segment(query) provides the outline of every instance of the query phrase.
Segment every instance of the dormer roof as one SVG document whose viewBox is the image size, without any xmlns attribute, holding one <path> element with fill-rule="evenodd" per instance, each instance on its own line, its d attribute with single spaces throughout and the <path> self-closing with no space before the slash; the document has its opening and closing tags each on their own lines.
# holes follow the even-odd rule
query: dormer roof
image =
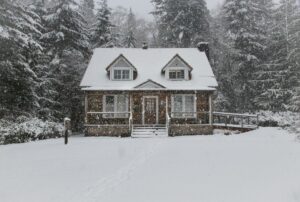
<svg viewBox="0 0 300 202">
<path fill-rule="evenodd" d="M 135 71 L 137 70 L 131 62 L 125 57 L 123 56 L 125 55 L 121 54 L 119 56 L 108 65 L 106 69 L 107 71 L 113 66 L 120 66 L 125 67 L 123 64 L 125 63 L 125 65 L 128 65 L 126 67 L 132 67 Z"/>
<path fill-rule="evenodd" d="M 177 54 L 173 57 L 172 58 L 164 67 L 163 66 L 162 72 L 165 72 L 165 69 L 168 67 L 184 67 L 189 68 L 190 71 L 194 70 L 193 69 L 182 57 L 181 58 L 179 54 Z"/>
</svg>

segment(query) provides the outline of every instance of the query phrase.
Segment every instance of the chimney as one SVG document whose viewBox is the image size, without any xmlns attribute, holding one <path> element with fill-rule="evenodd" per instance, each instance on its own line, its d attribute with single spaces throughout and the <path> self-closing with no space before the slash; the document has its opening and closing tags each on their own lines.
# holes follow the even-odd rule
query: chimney
<svg viewBox="0 0 300 202">
<path fill-rule="evenodd" d="M 142 49 L 147 50 L 148 48 L 148 44 L 145 42 L 144 41 L 142 48 Z"/>
<path fill-rule="evenodd" d="M 210 60 L 209 49 L 209 43 L 207 42 L 200 42 L 197 44 L 197 48 L 198 48 L 200 52 L 205 52 L 208 59 L 209 60 Z"/>
</svg>

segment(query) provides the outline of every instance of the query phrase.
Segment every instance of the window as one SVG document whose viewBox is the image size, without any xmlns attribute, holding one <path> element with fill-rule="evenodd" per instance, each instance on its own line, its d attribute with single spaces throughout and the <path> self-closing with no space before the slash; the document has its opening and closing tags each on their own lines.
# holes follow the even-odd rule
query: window
<svg viewBox="0 0 300 202">
<path fill-rule="evenodd" d="M 104 108 L 103 106 L 104 112 L 113 112 L 116 114 L 104 114 L 104 118 L 128 118 L 128 114 L 125 113 L 128 112 L 128 96 L 126 95 L 106 95 L 108 96 L 104 96 Z M 118 114 L 118 112 L 122 112 L 121 113 L 122 114 Z M 122 111 L 123 112 L 125 112 L 123 115 Z"/>
<path fill-rule="evenodd" d="M 116 80 L 130 80 L 130 70 L 128 69 L 114 69 L 113 72 L 113 79 Z"/>
<path fill-rule="evenodd" d="M 178 80 L 178 79 L 180 80 L 185 78 L 185 70 L 170 70 L 169 73 L 169 79 Z"/>
<path fill-rule="evenodd" d="M 172 117 L 177 118 L 195 118 L 196 116 L 196 108 L 195 95 L 176 95 L 172 96 Z"/>
</svg>

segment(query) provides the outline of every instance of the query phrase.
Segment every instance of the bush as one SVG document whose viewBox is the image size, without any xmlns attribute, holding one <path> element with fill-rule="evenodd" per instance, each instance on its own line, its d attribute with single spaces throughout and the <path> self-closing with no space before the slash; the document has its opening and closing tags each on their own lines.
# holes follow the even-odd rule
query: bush
<svg viewBox="0 0 300 202">
<path fill-rule="evenodd" d="M 24 117 L 20 117 L 14 122 L 13 122 L 5 120 L 1 120 L 0 123 L 0 144 L 25 143 L 23 142 L 25 142 L 45 139 L 61 137 L 63 133 L 63 125 L 59 123 L 44 121 L 37 118 L 29 119 Z"/>
</svg>

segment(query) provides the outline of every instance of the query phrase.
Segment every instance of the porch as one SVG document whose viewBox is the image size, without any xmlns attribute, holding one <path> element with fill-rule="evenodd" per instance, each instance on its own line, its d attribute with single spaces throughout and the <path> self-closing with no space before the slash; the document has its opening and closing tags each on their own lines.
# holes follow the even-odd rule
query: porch
<svg viewBox="0 0 300 202">
<path fill-rule="evenodd" d="M 197 119 L 192 120 L 190 119 L 183 119 L 179 120 L 175 118 L 171 118 L 167 112 L 166 115 L 166 124 L 134 124 L 133 121 L 132 112 L 121 113 L 103 112 L 88 112 L 87 114 L 90 116 L 95 117 L 99 124 L 87 124 L 85 125 L 91 134 L 103 136 L 118 136 L 127 137 L 131 136 L 136 137 L 140 135 L 145 137 L 146 136 L 171 136 L 194 135 L 208 135 L 212 134 L 212 129 L 222 129 L 245 132 L 253 130 L 258 128 L 258 122 L 259 118 L 258 115 L 253 115 L 233 113 L 215 112 L 211 113 L 209 112 L 200 112 L 194 113 L 202 117 L 198 122 Z M 128 118 L 119 118 L 117 123 L 115 119 L 113 124 L 110 119 L 102 118 L 108 115 L 110 116 L 115 115 L 128 116 Z M 212 118 L 210 117 L 212 113 Z M 212 123 L 209 122 L 210 119 Z M 185 114 L 186 112 L 182 113 Z"/>
<path fill-rule="evenodd" d="M 164 134 L 167 136 L 212 134 L 214 129 L 230 129 L 246 131 L 256 128 L 258 123 L 258 117 L 253 115 L 238 114 L 218 112 L 213 112 L 212 92 L 198 91 L 186 91 L 188 92 L 178 91 L 174 92 L 168 91 L 144 91 L 122 92 L 105 92 L 100 91 L 96 92 L 91 92 L 86 94 L 85 103 L 86 109 L 85 126 L 87 130 L 87 135 L 104 136 L 123 136 L 127 137 L 142 131 L 146 133 L 147 131 L 151 134 Z"/>
</svg>

